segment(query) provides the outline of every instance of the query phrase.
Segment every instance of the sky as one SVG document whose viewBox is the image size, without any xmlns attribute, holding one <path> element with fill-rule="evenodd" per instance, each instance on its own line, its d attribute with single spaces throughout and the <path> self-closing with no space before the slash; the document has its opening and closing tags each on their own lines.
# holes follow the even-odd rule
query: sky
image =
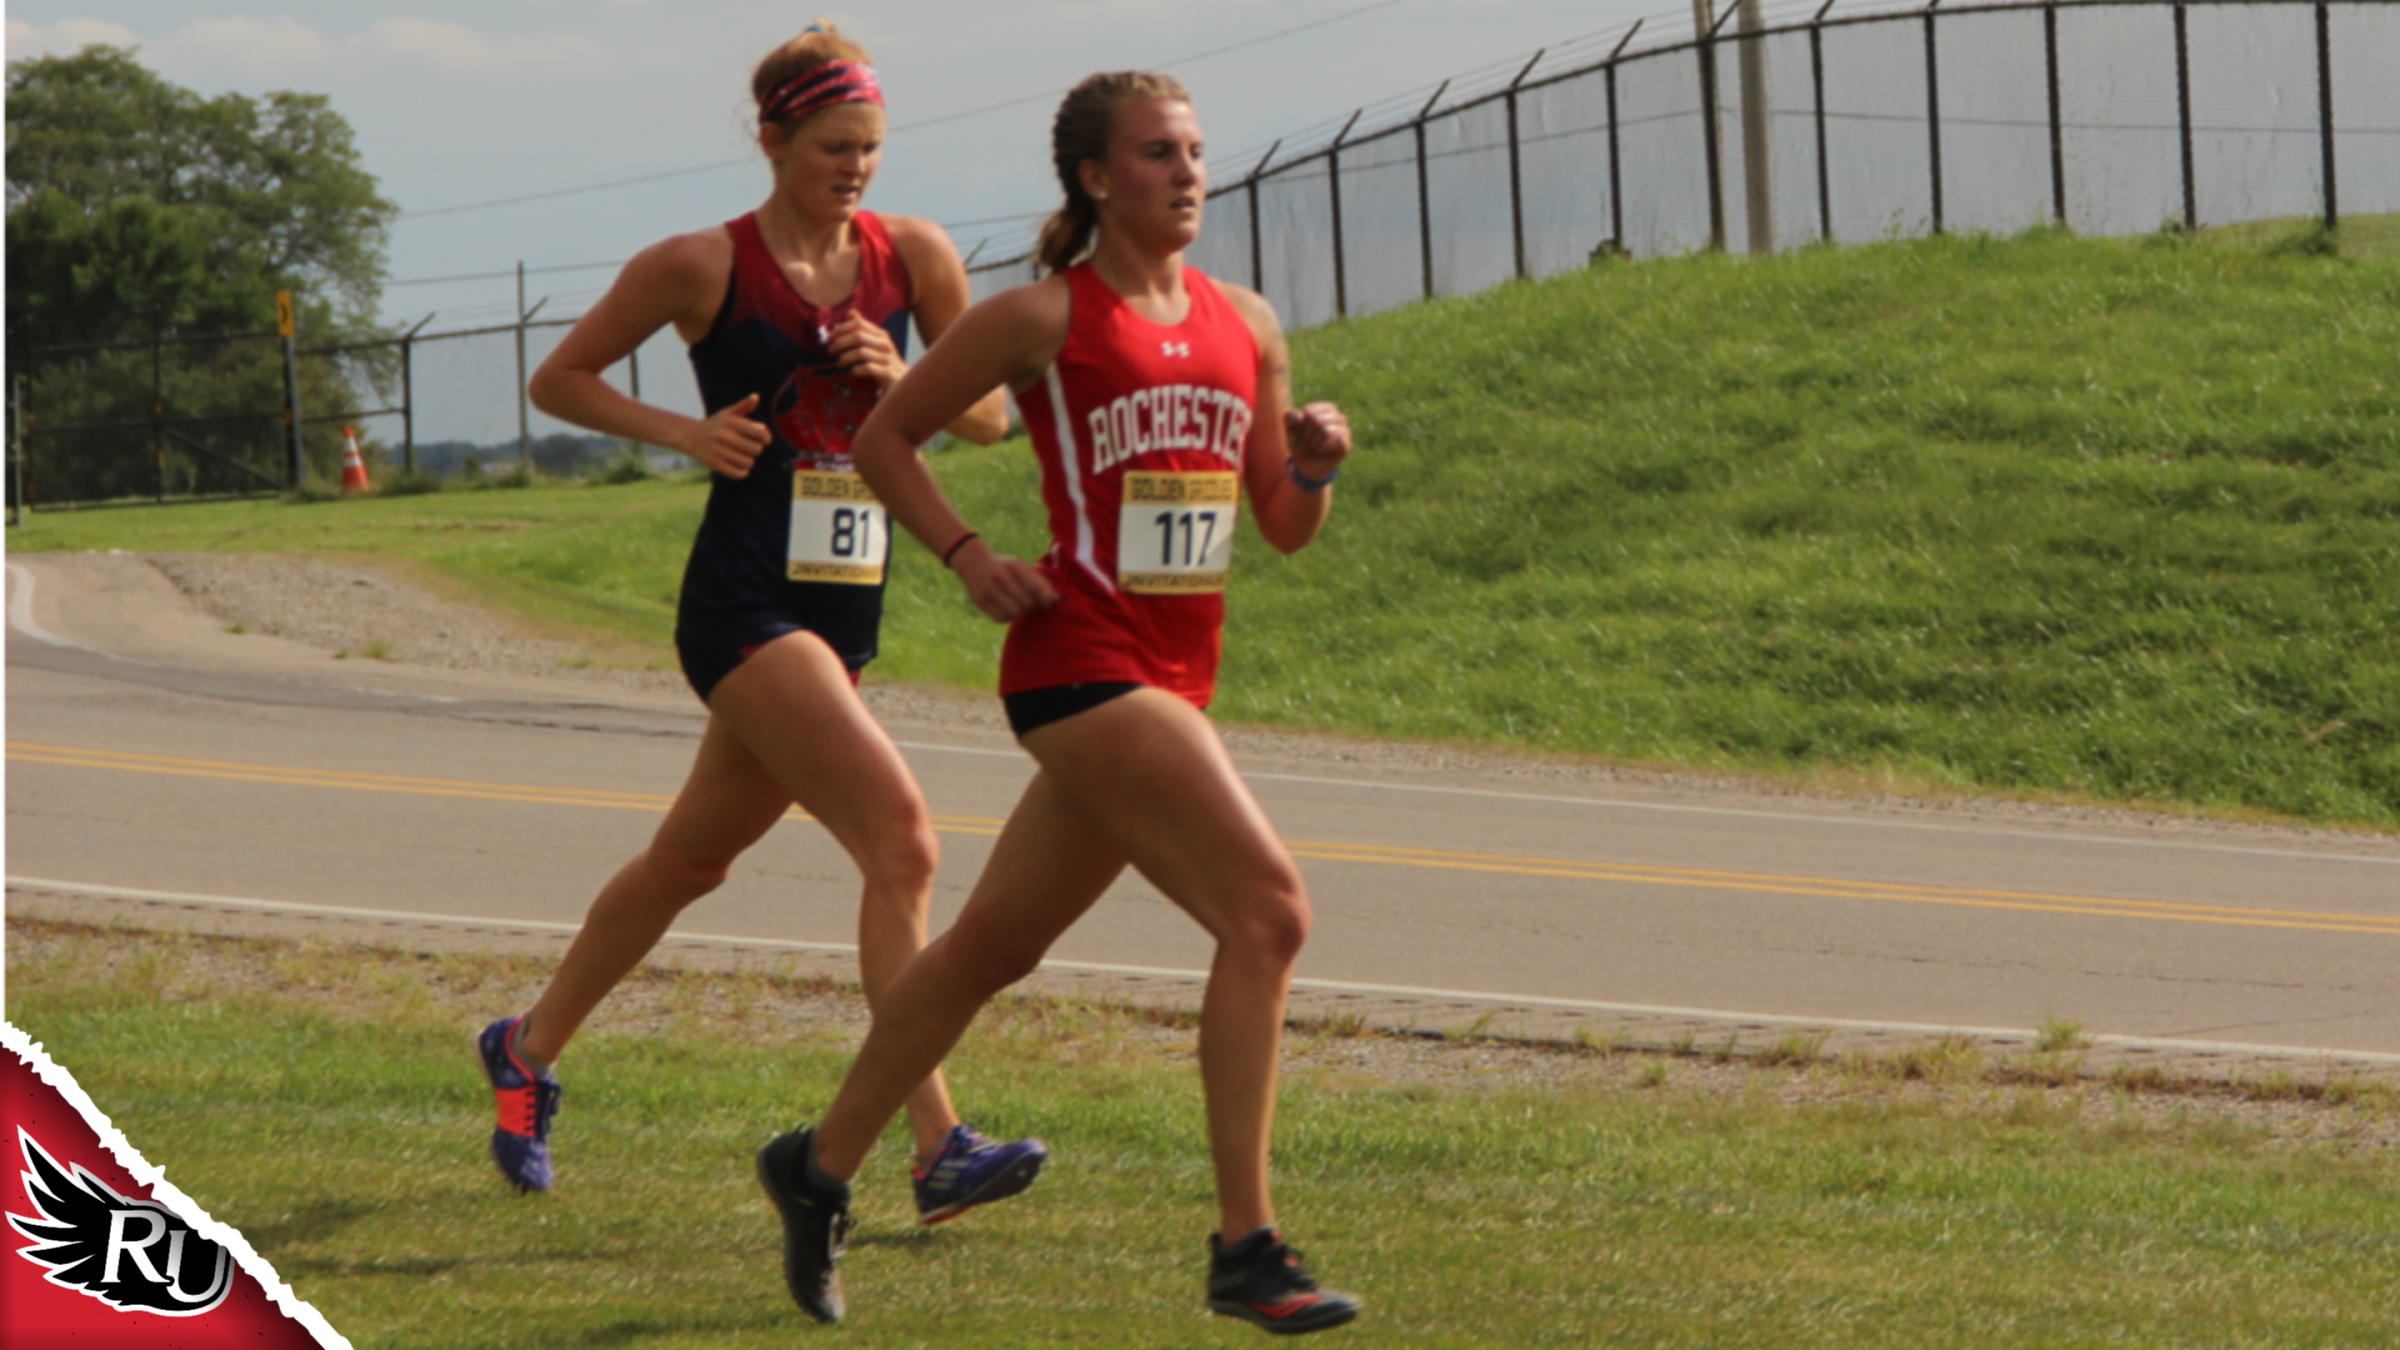
<svg viewBox="0 0 2400 1350">
<path fill-rule="evenodd" d="M 1165 68 L 1191 86 L 1218 173 L 1242 170 L 1275 140 L 1322 143 L 1356 108 L 1371 108 L 1361 127 L 1398 120 L 1448 78 L 1491 88 L 1544 48 L 1586 64 L 1646 15 L 1643 42 L 1689 36 L 1689 0 L 892 0 L 873 6 L 771 4 L 748 0 L 15 0 L 5 6 L 7 58 L 69 53 L 92 41 L 131 46 L 165 78 L 206 95 L 294 90 L 326 94 L 355 130 L 363 163 L 402 210 L 391 239 L 385 315 L 409 323 L 433 314 L 432 332 L 508 321 L 520 262 L 533 271 L 527 299 L 548 299 L 547 315 L 577 314 L 608 285 L 613 265 L 655 240 L 724 221 L 759 204 L 768 182 L 750 136 L 749 73 L 760 56 L 820 16 L 872 50 L 888 98 L 892 132 L 869 206 L 943 222 L 966 252 L 990 235 L 987 260 L 1021 245 L 1058 196 L 1047 160 L 1047 124 L 1062 91 L 1095 69 Z M 626 179 L 651 180 L 598 191 L 571 191 Z"/>
</svg>

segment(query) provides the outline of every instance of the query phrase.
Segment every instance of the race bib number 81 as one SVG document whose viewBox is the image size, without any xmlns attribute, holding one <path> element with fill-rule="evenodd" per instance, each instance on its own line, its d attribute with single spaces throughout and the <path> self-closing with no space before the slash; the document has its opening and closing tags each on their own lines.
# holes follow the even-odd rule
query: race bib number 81
<svg viewBox="0 0 2400 1350">
<path fill-rule="evenodd" d="M 1123 590 L 1143 594 L 1201 594 L 1222 592 L 1226 585 L 1239 497 L 1238 474 L 1226 472 L 1127 472 L 1124 476 L 1118 538 L 1118 581 Z"/>
<path fill-rule="evenodd" d="M 890 544 L 888 515 L 856 473 L 801 470 L 796 472 L 790 522 L 787 576 L 793 581 L 874 586 L 883 580 Z"/>
</svg>

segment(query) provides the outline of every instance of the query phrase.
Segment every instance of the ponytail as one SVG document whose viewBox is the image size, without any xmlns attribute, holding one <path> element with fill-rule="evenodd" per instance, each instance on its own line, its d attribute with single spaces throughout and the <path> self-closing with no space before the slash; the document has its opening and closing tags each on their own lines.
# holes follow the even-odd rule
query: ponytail
<svg viewBox="0 0 2400 1350">
<path fill-rule="evenodd" d="M 1041 229 L 1036 249 L 1036 261 L 1045 273 L 1055 274 L 1071 266 L 1088 252 L 1098 226 L 1097 205 L 1078 182 L 1070 189 L 1067 202 L 1047 219 Z"/>
<path fill-rule="evenodd" d="M 1052 159 L 1065 197 L 1064 204 L 1043 224 L 1036 249 L 1036 261 L 1045 272 L 1055 274 L 1074 264 L 1090 251 L 1099 227 L 1099 208 L 1083 184 L 1079 170 L 1086 161 L 1106 162 L 1113 137 L 1116 105 L 1135 99 L 1167 99 L 1191 102 L 1189 91 L 1173 77 L 1150 72 L 1127 71 L 1096 74 L 1085 79 L 1064 98 L 1053 122 Z"/>
</svg>

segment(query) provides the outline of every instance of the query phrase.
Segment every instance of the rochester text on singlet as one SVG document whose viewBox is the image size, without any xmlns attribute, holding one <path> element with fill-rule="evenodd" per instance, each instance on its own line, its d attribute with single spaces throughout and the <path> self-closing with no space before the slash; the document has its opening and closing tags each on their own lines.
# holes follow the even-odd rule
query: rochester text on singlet
<svg viewBox="0 0 2400 1350">
<path fill-rule="evenodd" d="M 1203 385 L 1173 384 L 1134 390 L 1086 414 L 1094 475 L 1141 454 L 1169 451 L 1198 451 L 1213 454 L 1231 464 L 1240 464 L 1254 413 L 1249 403 L 1233 392 Z"/>
</svg>

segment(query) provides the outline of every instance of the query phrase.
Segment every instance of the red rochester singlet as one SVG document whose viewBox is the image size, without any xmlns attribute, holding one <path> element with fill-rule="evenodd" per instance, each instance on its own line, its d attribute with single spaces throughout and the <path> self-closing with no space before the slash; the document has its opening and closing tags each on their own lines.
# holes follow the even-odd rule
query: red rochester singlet
<svg viewBox="0 0 2400 1350">
<path fill-rule="evenodd" d="M 1052 543 L 1040 566 L 1061 595 L 1057 605 L 1016 620 L 1003 647 L 1000 688 L 1003 695 L 1074 683 L 1128 681 L 1167 689 L 1204 708 L 1213 695 L 1224 611 L 1223 590 L 1253 414 L 1260 350 L 1247 322 L 1204 273 L 1184 269 L 1191 310 L 1181 324 L 1157 324 L 1136 313 L 1086 262 L 1065 270 L 1072 306 L 1068 340 L 1041 382 L 1018 399 L 1040 463 Z"/>
</svg>

